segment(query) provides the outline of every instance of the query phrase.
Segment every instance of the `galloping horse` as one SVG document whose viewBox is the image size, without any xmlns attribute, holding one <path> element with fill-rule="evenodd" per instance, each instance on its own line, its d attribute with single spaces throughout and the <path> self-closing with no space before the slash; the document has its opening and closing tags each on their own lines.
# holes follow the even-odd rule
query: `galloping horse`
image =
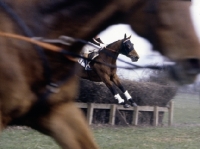
<svg viewBox="0 0 200 149">
<path fill-rule="evenodd" d="M 0 0 L 0 31 L 3 32 L 32 37 L 56 38 L 61 35 L 65 35 L 86 40 L 89 40 L 107 27 L 113 24 L 122 23 L 130 24 L 132 28 L 136 33 L 150 41 L 154 48 L 177 63 L 176 72 L 180 72 L 180 77 L 187 82 L 192 82 L 200 70 L 200 66 L 199 62 L 200 56 L 200 49 L 199 42 L 194 30 L 191 19 L 189 9 L 190 3 L 185 0 L 99 0 L 92 1 L 90 0 L 28 0 Z M 96 149 L 98 148 L 89 130 L 86 122 L 81 112 L 75 105 L 74 100 L 77 94 L 78 86 L 78 82 L 77 77 L 73 74 L 77 73 L 75 68 L 76 62 L 60 53 L 45 51 L 27 42 L 8 37 L 4 37 L 1 33 L 0 40 L 0 47 L 1 51 L 0 58 L 0 130 L 2 131 L 6 126 L 14 124 L 21 125 L 26 125 L 31 127 L 54 138 L 62 148 L 69 149 Z M 76 41 L 73 46 L 65 47 L 67 53 L 73 52 L 78 55 L 84 44 Z"/>
<path fill-rule="evenodd" d="M 105 47 L 99 52 L 99 56 L 97 57 L 90 63 L 92 70 L 85 70 L 84 67 L 80 66 L 81 72 L 78 74 L 81 78 L 86 79 L 93 81 L 100 82 L 104 82 L 111 92 L 116 100 L 118 100 L 118 104 L 123 104 L 125 108 L 129 108 L 129 101 L 132 106 L 137 106 L 137 105 L 128 92 L 122 85 L 116 73 L 117 69 L 116 68 L 116 61 L 119 54 L 122 54 L 130 58 L 134 63 L 136 61 L 140 58 L 134 49 L 133 45 L 130 41 L 131 36 L 127 38 L 125 33 L 124 39 L 116 41 L 110 44 Z M 114 85 L 116 85 L 124 94 L 126 98 L 125 102 L 116 90 Z M 102 63 L 100 65 L 99 63 L 95 63 L 95 61 L 102 62 Z M 112 68 L 108 67 L 113 66 Z M 104 65 L 106 64 L 110 66 Z"/>
</svg>

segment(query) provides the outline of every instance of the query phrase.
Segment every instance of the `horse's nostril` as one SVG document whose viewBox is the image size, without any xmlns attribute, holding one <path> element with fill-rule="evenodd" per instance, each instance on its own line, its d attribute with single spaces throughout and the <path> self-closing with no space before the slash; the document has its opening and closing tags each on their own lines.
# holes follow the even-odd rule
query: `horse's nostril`
<svg viewBox="0 0 200 149">
<path fill-rule="evenodd" d="M 140 56 L 131 55 L 133 56 L 129 56 L 127 57 L 132 58 L 130 59 L 134 62 L 138 61 L 139 57 Z"/>
<path fill-rule="evenodd" d="M 137 56 L 134 58 L 138 60 L 140 58 Z"/>
<path fill-rule="evenodd" d="M 200 60 L 196 58 L 189 58 L 191 59 L 187 59 L 185 62 L 185 66 L 188 71 L 188 73 L 200 73 Z"/>
</svg>

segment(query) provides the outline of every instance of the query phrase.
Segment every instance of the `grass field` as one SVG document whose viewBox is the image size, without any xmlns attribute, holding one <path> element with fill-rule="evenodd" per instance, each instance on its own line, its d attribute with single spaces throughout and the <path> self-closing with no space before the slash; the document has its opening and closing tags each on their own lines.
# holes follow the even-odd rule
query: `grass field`
<svg viewBox="0 0 200 149">
<path fill-rule="evenodd" d="M 197 125 L 199 124 L 200 126 L 200 97 L 198 95 L 194 94 L 177 94 L 174 99 L 175 104 L 174 111 L 174 125 Z M 168 117 L 165 117 L 165 122 L 167 122 L 166 119 Z"/>
<path fill-rule="evenodd" d="M 99 145 L 101 149 L 199 149 L 200 145 L 200 110 L 199 97 L 196 95 L 181 94 L 176 96 L 175 100 L 174 119 L 174 123 L 172 127 L 167 127 L 167 118 L 164 119 L 164 127 L 112 127 L 108 126 L 104 127 L 100 126 L 93 126 L 91 127 L 94 134 L 95 138 Z M 4 131 L 0 137 L 0 149 L 60 149 L 52 139 L 47 136 L 41 134 L 31 129 L 23 129 L 9 128 Z"/>
</svg>

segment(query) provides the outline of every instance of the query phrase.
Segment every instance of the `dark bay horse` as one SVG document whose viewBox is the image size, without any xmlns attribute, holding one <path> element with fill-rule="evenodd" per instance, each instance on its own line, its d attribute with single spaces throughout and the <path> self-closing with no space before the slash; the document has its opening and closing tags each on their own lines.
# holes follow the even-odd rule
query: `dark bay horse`
<svg viewBox="0 0 200 149">
<path fill-rule="evenodd" d="M 104 82 L 111 92 L 116 100 L 117 100 L 119 104 L 123 104 L 125 108 L 129 108 L 129 103 L 133 106 L 137 106 L 137 105 L 128 92 L 123 86 L 121 83 L 119 78 L 116 73 L 117 70 L 116 61 L 119 54 L 122 54 L 128 57 L 134 62 L 138 61 L 139 57 L 136 51 L 135 50 L 133 45 L 130 40 L 131 36 L 127 38 L 125 33 L 124 39 L 116 41 L 108 45 L 101 50 L 100 49 L 99 55 L 90 64 L 90 68 L 91 66 L 92 70 L 85 70 L 85 68 L 80 65 L 81 72 L 78 74 L 81 78 L 91 80 L 89 81 Z M 123 99 L 119 94 L 115 88 L 115 85 L 123 92 L 126 98 L 126 100 Z M 104 64 L 95 63 L 95 61 L 101 62 L 110 65 L 108 66 L 104 65 Z M 109 66 L 114 66 L 112 68 L 110 67 Z"/>
<path fill-rule="evenodd" d="M 180 72 L 178 77 L 187 82 L 192 82 L 199 72 L 200 47 L 199 42 L 194 30 L 190 15 L 189 7 L 191 2 L 184 0 L 99 0 L 92 1 L 88 0 L 6 0 L 0 0 L 0 31 L 14 34 L 18 34 L 31 37 L 34 36 L 55 39 L 61 35 L 65 35 L 86 40 L 87 41 L 112 24 L 124 23 L 129 24 L 136 33 L 150 41 L 154 48 L 177 63 L 176 72 Z M 44 52 L 31 44 L 23 41 L 0 36 L 0 48 L 1 52 L 0 57 L 0 132 L 9 125 L 17 124 L 18 125 L 26 125 L 31 127 L 54 138 L 62 148 L 69 149 L 96 149 L 98 148 L 92 136 L 82 113 L 75 105 L 74 100 L 77 95 L 78 85 L 78 81 L 74 74 L 76 73 L 76 62 L 75 62 L 59 53 L 44 51 Z M 69 51 L 79 55 L 81 49 L 84 44 L 76 41 L 72 46 L 64 48 Z M 64 83 L 55 84 L 51 82 L 58 82 L 64 79 Z M 50 90 L 55 93 L 49 95 Z M 54 88 L 59 84 L 59 89 Z"/>
</svg>

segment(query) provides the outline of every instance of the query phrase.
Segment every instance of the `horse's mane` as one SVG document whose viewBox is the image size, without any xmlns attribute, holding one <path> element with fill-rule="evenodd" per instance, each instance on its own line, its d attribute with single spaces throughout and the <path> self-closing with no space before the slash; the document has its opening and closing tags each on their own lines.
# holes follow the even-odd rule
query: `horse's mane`
<svg viewBox="0 0 200 149">
<path fill-rule="evenodd" d="M 120 45 L 123 40 L 122 38 L 122 40 L 118 40 L 111 43 L 106 46 L 107 48 L 111 48 L 113 45 L 117 46 L 119 43 Z M 116 44 L 117 42 L 118 44 Z"/>
</svg>

